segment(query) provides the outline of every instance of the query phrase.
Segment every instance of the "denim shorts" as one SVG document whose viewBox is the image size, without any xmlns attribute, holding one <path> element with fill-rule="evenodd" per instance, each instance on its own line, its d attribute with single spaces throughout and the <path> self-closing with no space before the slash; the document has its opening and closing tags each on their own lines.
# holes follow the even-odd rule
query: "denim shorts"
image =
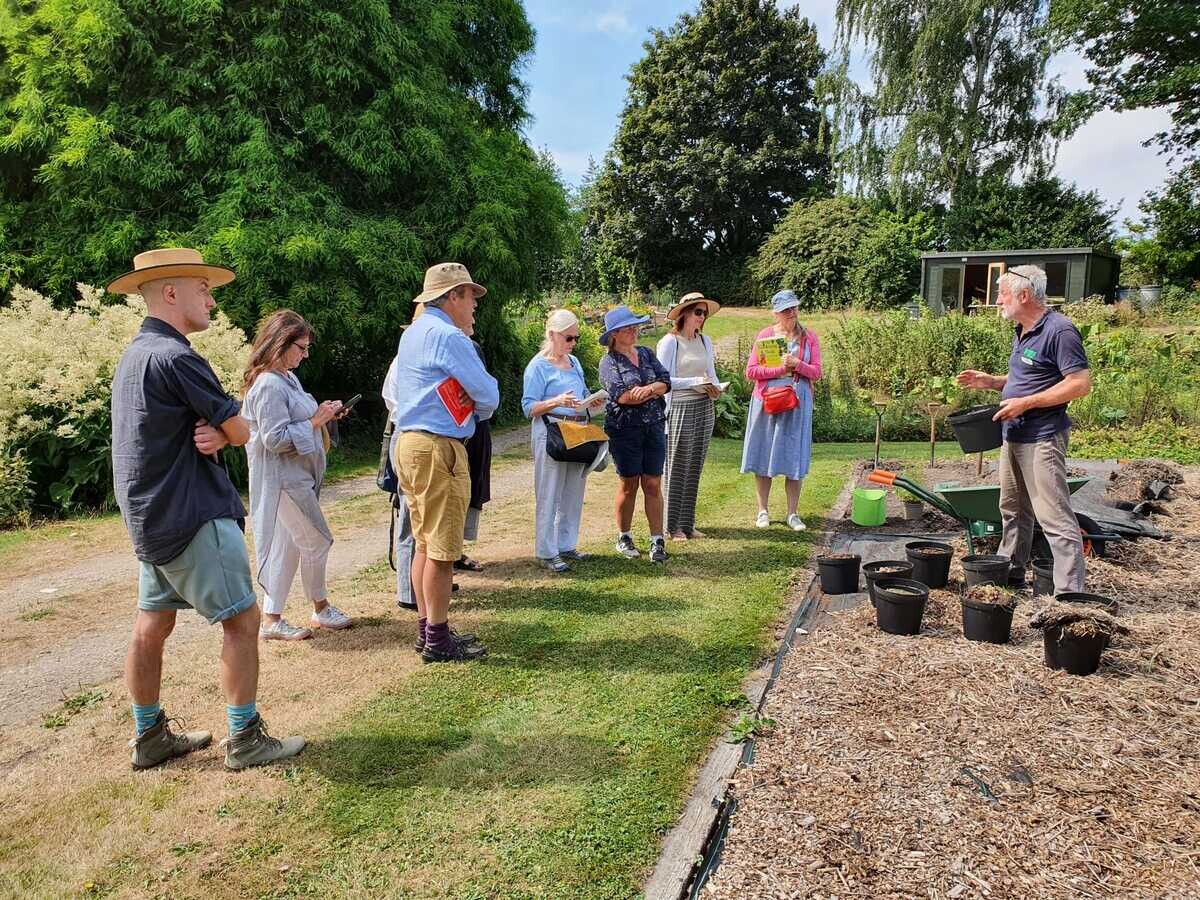
<svg viewBox="0 0 1200 900">
<path fill-rule="evenodd" d="M 621 477 L 634 477 L 642 475 L 660 477 L 664 470 L 667 446 L 664 420 L 653 423 L 622 428 L 609 433 L 609 451 L 614 463 L 617 474 Z"/>
<path fill-rule="evenodd" d="M 212 625 L 226 620 L 254 606 L 256 601 L 244 535 L 234 518 L 220 518 L 204 523 L 182 553 L 165 564 L 156 566 L 142 560 L 139 581 L 138 609 L 153 612 L 192 608 Z"/>
</svg>

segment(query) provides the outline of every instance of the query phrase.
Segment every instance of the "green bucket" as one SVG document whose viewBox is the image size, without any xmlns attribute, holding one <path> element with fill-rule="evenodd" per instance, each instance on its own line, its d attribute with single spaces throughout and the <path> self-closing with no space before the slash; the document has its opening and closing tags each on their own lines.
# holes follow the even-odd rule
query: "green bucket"
<svg viewBox="0 0 1200 900">
<path fill-rule="evenodd" d="M 875 526 L 882 525 L 886 519 L 886 490 L 857 488 L 853 491 L 851 520 L 859 526 Z"/>
</svg>

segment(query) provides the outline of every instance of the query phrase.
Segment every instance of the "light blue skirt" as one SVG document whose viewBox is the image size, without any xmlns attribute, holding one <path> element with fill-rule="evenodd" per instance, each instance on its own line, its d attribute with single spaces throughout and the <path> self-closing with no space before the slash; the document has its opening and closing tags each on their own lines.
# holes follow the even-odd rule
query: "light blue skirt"
<svg viewBox="0 0 1200 900">
<path fill-rule="evenodd" d="M 802 379 L 794 383 L 799 403 L 797 407 L 784 413 L 769 415 L 764 413 L 760 396 L 752 397 L 744 442 L 741 472 L 772 477 L 781 476 L 793 480 L 803 479 L 809 471 L 812 451 L 812 415 L 813 407 L 811 385 Z"/>
</svg>

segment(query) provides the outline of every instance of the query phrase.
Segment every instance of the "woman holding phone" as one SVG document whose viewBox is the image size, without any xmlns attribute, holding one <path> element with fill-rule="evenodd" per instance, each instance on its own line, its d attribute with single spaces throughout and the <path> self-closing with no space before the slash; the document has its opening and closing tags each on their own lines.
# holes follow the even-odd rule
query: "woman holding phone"
<svg viewBox="0 0 1200 900">
<path fill-rule="evenodd" d="M 286 308 L 272 313 L 259 325 L 244 378 L 242 414 L 251 428 L 251 437 L 246 446 L 249 463 L 250 503 L 257 563 L 257 580 L 265 592 L 263 601 L 264 619 L 259 636 L 265 640 L 302 640 L 312 636 L 311 628 L 340 630 L 351 626 L 352 620 L 327 601 L 326 564 L 333 539 L 318 503 L 329 445 L 328 424 L 342 413 L 341 401 L 318 402 L 304 390 L 293 371 L 309 356 L 315 332 L 300 315 Z M 298 568 L 306 597 L 314 605 L 309 627 L 294 626 L 283 619 L 283 610 Z"/>
</svg>

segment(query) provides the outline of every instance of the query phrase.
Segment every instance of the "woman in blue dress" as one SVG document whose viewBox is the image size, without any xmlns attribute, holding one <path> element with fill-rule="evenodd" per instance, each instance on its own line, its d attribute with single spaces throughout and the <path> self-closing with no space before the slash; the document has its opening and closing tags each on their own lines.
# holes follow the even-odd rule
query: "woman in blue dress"
<svg viewBox="0 0 1200 900">
<path fill-rule="evenodd" d="M 758 505 L 756 527 L 765 528 L 770 524 L 768 503 L 772 478 L 784 476 L 787 501 L 787 525 L 801 532 L 806 526 L 796 511 L 803 481 L 809 470 L 812 448 L 813 382 L 822 376 L 820 347 L 816 334 L 798 322 L 799 299 L 793 290 L 783 290 L 774 295 L 771 303 L 776 322 L 759 333 L 747 361 L 746 375 L 755 385 L 748 416 L 741 471 L 755 474 Z M 792 408 L 772 413 L 764 410 L 764 391 L 781 387 L 791 387 L 797 401 Z M 760 342 L 768 339 L 782 339 L 785 348 L 779 365 L 766 365 L 760 355 Z"/>
</svg>

